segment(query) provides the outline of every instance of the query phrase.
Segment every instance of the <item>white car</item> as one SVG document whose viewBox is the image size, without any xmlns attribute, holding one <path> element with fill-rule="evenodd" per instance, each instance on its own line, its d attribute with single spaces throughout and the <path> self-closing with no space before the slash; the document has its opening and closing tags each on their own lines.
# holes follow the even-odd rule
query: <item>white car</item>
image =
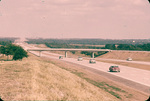
<svg viewBox="0 0 150 101">
<path fill-rule="evenodd" d="M 78 61 L 82 61 L 84 59 L 82 57 L 78 57 Z"/>
<path fill-rule="evenodd" d="M 89 60 L 89 63 L 96 63 L 96 60 L 93 58 Z"/>
<path fill-rule="evenodd" d="M 130 58 L 125 59 L 128 61 L 132 61 L 132 58 L 128 57 Z"/>
</svg>

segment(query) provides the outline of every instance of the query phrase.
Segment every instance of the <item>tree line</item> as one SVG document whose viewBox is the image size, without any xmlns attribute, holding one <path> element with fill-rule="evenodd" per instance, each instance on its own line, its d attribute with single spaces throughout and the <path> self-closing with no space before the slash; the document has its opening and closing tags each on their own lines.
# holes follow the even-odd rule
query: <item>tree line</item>
<svg viewBox="0 0 150 101">
<path fill-rule="evenodd" d="M 76 48 L 76 49 L 81 49 L 82 48 L 82 49 L 101 49 L 102 47 L 96 47 L 96 46 L 85 46 L 85 45 L 82 45 L 82 46 L 70 45 L 70 44 L 65 44 L 65 43 L 45 43 L 45 44 L 47 47 L 50 47 L 50 48 L 74 48 L 75 49 Z M 85 55 L 90 56 L 92 57 L 92 52 L 88 52 L 88 51 L 81 51 L 81 54 L 85 54 Z M 106 54 L 107 52 L 95 52 L 95 55 L 94 56 L 97 57 L 101 55 Z M 72 52 L 72 54 L 75 54 L 75 51 L 71 51 Z M 105 48 L 103 47 L 103 48 Z"/>
<path fill-rule="evenodd" d="M 3 45 L 0 46 L 0 54 L 3 54 L 7 56 L 7 60 L 8 60 L 8 56 L 11 55 L 13 56 L 13 60 L 21 60 L 25 57 L 28 57 L 27 53 L 22 47 L 14 45 L 10 43 L 9 44 Z M 5 43 L 5 42 L 4 41 L 4 43 Z"/>
<path fill-rule="evenodd" d="M 35 39 L 29 39 L 28 37 L 27 41 L 28 39 L 27 43 L 36 44 L 52 43 L 58 43 L 73 44 L 79 44 L 88 45 L 86 44 L 91 45 L 99 45 L 114 44 L 145 44 L 150 42 L 150 39 L 120 39 L 122 40 L 116 39 L 79 39 L 81 38 L 77 39 L 41 39 L 43 38 Z"/>
<path fill-rule="evenodd" d="M 119 45 L 113 44 L 106 44 L 105 47 L 106 49 L 117 50 L 131 50 L 144 51 L 150 51 L 150 43 L 146 43 L 148 44 L 139 44 L 135 45 L 131 44 L 117 44 Z"/>
<path fill-rule="evenodd" d="M 45 43 L 46 46 L 52 48 L 68 48 L 81 49 L 81 48 L 84 49 L 88 49 L 86 48 L 93 49 L 101 49 L 101 47 L 94 46 L 90 46 L 80 45 L 82 46 L 76 45 L 72 45 L 64 43 Z"/>
<path fill-rule="evenodd" d="M 105 54 L 109 52 L 107 52 L 103 51 L 105 52 L 101 51 L 99 52 L 94 52 L 94 56 L 95 57 L 97 57 Z M 93 52 L 85 51 L 81 51 L 81 54 L 86 54 L 84 55 L 91 56 L 92 58 L 92 54 Z"/>
<path fill-rule="evenodd" d="M 53 48 L 75 48 L 80 49 L 78 48 L 88 49 L 86 48 L 91 49 L 103 49 L 120 50 L 129 50 L 146 51 L 150 51 L 150 39 L 128 39 L 120 40 L 104 39 L 28 39 L 27 43 L 28 41 L 29 45 L 30 43 L 35 44 L 44 44 L 48 47 Z M 81 54 L 84 54 L 90 56 L 93 54 L 90 52 L 82 51 Z M 104 52 L 99 52 L 95 53 L 95 55 L 96 57 L 102 55 L 106 53 Z M 87 44 L 92 45 L 105 45 L 104 47 L 92 46 L 86 46 Z M 79 44 L 82 46 L 76 45 L 74 44 Z M 74 54 L 75 54 L 75 52 L 71 52 Z M 73 44 L 75 45 L 70 45 Z"/>
</svg>

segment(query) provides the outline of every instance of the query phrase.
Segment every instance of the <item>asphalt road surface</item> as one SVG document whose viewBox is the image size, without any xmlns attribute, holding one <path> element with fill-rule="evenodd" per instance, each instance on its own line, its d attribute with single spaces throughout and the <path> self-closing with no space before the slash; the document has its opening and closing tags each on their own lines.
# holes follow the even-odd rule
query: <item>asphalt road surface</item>
<svg viewBox="0 0 150 101">
<path fill-rule="evenodd" d="M 138 61 L 132 61 L 122 60 L 114 59 L 110 59 L 98 58 L 98 60 L 104 60 L 108 61 L 106 60 L 111 61 L 124 62 L 129 63 L 142 64 L 146 65 L 150 65 L 150 62 Z"/>
</svg>

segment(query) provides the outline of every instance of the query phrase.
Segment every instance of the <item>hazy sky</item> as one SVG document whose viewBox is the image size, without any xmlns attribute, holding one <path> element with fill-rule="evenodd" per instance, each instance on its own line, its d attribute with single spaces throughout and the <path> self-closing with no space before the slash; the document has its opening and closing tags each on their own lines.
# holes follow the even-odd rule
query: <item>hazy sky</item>
<svg viewBox="0 0 150 101">
<path fill-rule="evenodd" d="M 124 39 L 130 38 L 139 39 L 150 38 L 150 5 L 147 0 L 0 0 L 0 37 L 28 37 L 59 38 L 91 38 Z"/>
</svg>

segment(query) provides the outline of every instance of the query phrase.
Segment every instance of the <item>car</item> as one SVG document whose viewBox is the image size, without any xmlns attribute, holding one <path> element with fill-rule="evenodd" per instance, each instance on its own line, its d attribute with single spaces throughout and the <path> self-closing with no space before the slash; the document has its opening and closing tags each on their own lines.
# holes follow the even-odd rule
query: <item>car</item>
<svg viewBox="0 0 150 101">
<path fill-rule="evenodd" d="M 59 56 L 59 59 L 63 59 L 63 56 Z"/>
<path fill-rule="evenodd" d="M 78 57 L 78 61 L 82 61 L 84 59 L 82 57 Z"/>
<path fill-rule="evenodd" d="M 96 60 L 93 58 L 89 60 L 89 63 L 96 63 Z"/>
<path fill-rule="evenodd" d="M 119 66 L 110 66 L 109 69 L 110 72 L 120 72 L 120 70 Z"/>
<path fill-rule="evenodd" d="M 132 58 L 128 57 L 130 58 L 125 59 L 128 61 L 132 61 Z"/>
</svg>

